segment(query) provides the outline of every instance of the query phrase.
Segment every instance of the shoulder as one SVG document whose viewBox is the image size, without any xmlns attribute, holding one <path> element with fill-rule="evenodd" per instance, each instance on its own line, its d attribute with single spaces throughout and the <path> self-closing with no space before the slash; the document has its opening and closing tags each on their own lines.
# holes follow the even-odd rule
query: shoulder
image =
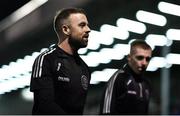
<svg viewBox="0 0 180 116">
<path fill-rule="evenodd" d="M 46 57 L 51 57 L 56 55 L 56 50 L 58 49 L 54 46 L 52 47 L 50 47 L 42 53 L 40 54 L 42 54 Z"/>
<path fill-rule="evenodd" d="M 120 70 L 116 71 L 114 76 L 116 76 L 116 80 L 119 81 L 124 81 L 128 80 L 130 76 L 122 69 L 118 69 Z"/>
<path fill-rule="evenodd" d="M 111 80 L 111 84 L 113 82 L 115 87 L 119 88 L 123 88 L 127 86 L 129 83 L 130 81 L 131 83 L 132 79 L 130 75 L 129 76 L 129 72 L 128 74 L 125 70 L 122 69 L 120 69 L 113 74 L 115 75 L 112 75 L 110 82 Z"/>
<path fill-rule="evenodd" d="M 111 77 L 110 76 L 109 83 L 113 83 L 113 84 L 117 83 L 121 83 L 125 80 L 126 76 L 125 75 L 125 71 L 122 69 L 117 70 Z"/>
<path fill-rule="evenodd" d="M 50 47 L 45 49 L 37 56 L 36 60 L 37 59 L 42 59 L 53 56 L 55 54 L 56 48 L 57 47 Z"/>
<path fill-rule="evenodd" d="M 113 93 L 115 92 L 120 93 L 126 90 L 127 84 L 126 86 L 127 80 L 127 76 L 124 70 L 120 69 L 118 70 L 113 74 L 108 82 L 107 88 L 109 89 L 113 89 L 114 92 Z"/>
</svg>

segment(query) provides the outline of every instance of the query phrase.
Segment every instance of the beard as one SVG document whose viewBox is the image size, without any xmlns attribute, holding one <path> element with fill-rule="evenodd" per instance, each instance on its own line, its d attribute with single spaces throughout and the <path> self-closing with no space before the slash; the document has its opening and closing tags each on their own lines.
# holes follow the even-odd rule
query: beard
<svg viewBox="0 0 180 116">
<path fill-rule="evenodd" d="M 69 44 L 75 48 L 76 49 L 87 47 L 88 40 L 86 39 L 88 38 L 71 38 L 73 37 L 69 38 Z"/>
</svg>

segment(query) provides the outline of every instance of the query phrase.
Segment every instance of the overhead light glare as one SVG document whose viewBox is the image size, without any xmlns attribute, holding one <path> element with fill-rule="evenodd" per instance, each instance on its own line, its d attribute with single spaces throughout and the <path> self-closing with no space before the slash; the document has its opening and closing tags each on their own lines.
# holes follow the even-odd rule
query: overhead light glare
<svg viewBox="0 0 180 116">
<path fill-rule="evenodd" d="M 2 22 L 0 28 L 1 26 L 0 31 L 10 26 L 15 23 L 19 20 L 21 19 L 36 9 L 48 1 L 49 0 L 32 0 L 30 1 L 26 4 L 17 10 L 4 20 Z"/>
<path fill-rule="evenodd" d="M 161 57 L 153 57 L 150 61 L 148 67 L 147 66 L 147 71 L 155 71 L 159 68 L 168 67 L 168 69 L 171 65 L 169 67 L 169 65 L 166 60 L 165 58 Z"/>
<path fill-rule="evenodd" d="M 167 39 L 165 35 L 150 34 L 148 35 L 147 35 L 145 40 L 152 48 L 153 50 L 155 46 L 170 46 L 172 44 L 172 40 L 169 40 L 168 37 Z"/>
<path fill-rule="evenodd" d="M 129 37 L 129 32 L 126 30 L 122 28 L 107 24 L 103 24 L 100 28 L 100 30 L 103 34 L 104 33 L 108 34 L 106 33 L 111 34 L 109 36 L 113 37 L 118 39 L 125 40 Z"/>
<path fill-rule="evenodd" d="M 168 63 L 171 64 L 178 64 L 179 66 L 180 63 L 180 59 L 179 61 L 180 57 L 180 54 L 170 53 L 166 56 L 166 58 Z"/>
<path fill-rule="evenodd" d="M 122 28 L 128 31 L 140 34 L 142 34 L 146 31 L 146 27 L 143 23 L 136 21 L 124 18 L 119 18 L 116 23 L 118 27 Z"/>
<path fill-rule="evenodd" d="M 106 68 L 108 69 L 105 69 L 101 71 L 96 71 L 91 74 L 91 79 L 90 84 L 96 84 L 100 82 L 107 82 L 113 74 L 114 73 L 116 73 L 114 72 L 118 70 L 116 69 L 112 69 Z"/>
<path fill-rule="evenodd" d="M 180 16 L 180 5 L 170 3 L 161 1 L 160 3 L 159 1 L 158 8 L 161 12 L 173 15 L 178 16 Z"/>
<path fill-rule="evenodd" d="M 171 29 L 167 30 L 166 34 L 167 38 L 171 40 L 175 40 L 180 41 L 180 29 Z"/>
<path fill-rule="evenodd" d="M 164 16 L 157 14 L 145 11 L 141 10 L 139 10 L 138 12 L 137 10 L 136 17 L 139 21 L 151 24 L 158 26 L 165 26 L 167 22 L 167 20 Z"/>
</svg>

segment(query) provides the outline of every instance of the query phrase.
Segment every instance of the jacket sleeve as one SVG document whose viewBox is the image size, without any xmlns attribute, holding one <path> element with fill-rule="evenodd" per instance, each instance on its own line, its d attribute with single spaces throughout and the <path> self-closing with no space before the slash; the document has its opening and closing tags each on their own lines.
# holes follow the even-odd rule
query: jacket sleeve
<svg viewBox="0 0 180 116">
<path fill-rule="evenodd" d="M 124 99 L 126 95 L 126 87 L 124 78 L 123 74 L 120 73 L 117 77 L 114 84 L 112 96 L 111 105 L 111 114 L 120 114 L 122 111 L 124 105 L 123 104 L 123 103 L 125 99 Z"/>
<path fill-rule="evenodd" d="M 30 91 L 34 93 L 34 105 L 32 113 L 35 114 L 65 114 L 65 113 L 61 107 L 55 102 L 54 95 L 53 75 L 52 71 L 53 67 L 51 66 L 53 66 L 50 59 L 48 60 L 46 56 L 43 54 L 36 58 L 36 59 L 33 65 L 32 73 L 31 76 Z"/>
<path fill-rule="evenodd" d="M 125 88 L 124 84 L 123 77 L 121 77 L 121 70 L 118 71 L 113 74 L 108 82 L 105 90 L 103 96 L 100 106 L 100 114 L 117 114 L 119 113 L 118 108 L 119 110 L 118 106 L 119 107 L 117 103 L 120 97 L 123 96 L 124 92 L 124 86 Z"/>
<path fill-rule="evenodd" d="M 66 114 L 65 110 L 64 112 L 63 109 L 61 107 L 54 102 L 54 94 L 52 89 L 40 89 L 42 90 L 38 90 L 34 91 L 34 100 L 38 101 L 34 103 L 38 103 L 37 107 L 35 107 L 33 108 L 33 112 L 31 113 L 36 114 Z"/>
</svg>

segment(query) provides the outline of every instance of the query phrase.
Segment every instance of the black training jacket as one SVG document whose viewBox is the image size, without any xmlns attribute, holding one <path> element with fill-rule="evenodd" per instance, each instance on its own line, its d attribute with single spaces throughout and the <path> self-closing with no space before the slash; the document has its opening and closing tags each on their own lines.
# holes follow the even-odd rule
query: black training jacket
<svg viewBox="0 0 180 116">
<path fill-rule="evenodd" d="M 148 114 L 148 107 L 150 96 L 150 91 L 151 91 L 149 83 L 145 78 L 140 75 L 136 75 L 127 64 L 123 69 L 121 69 L 114 73 L 114 74 L 110 79 L 107 84 L 107 86 L 103 95 L 103 97 L 100 109 L 100 114 L 131 114 Z"/>
<path fill-rule="evenodd" d="M 82 114 L 85 103 L 87 93 L 89 84 L 90 84 L 90 72 L 88 68 L 88 67 L 79 56 L 78 54 L 74 55 L 72 55 L 68 54 L 61 49 L 56 45 L 56 46 L 51 47 L 47 50 L 39 55 L 36 59 L 33 65 L 33 68 L 31 78 L 30 89 L 34 94 L 34 102 L 32 114 Z"/>
</svg>

